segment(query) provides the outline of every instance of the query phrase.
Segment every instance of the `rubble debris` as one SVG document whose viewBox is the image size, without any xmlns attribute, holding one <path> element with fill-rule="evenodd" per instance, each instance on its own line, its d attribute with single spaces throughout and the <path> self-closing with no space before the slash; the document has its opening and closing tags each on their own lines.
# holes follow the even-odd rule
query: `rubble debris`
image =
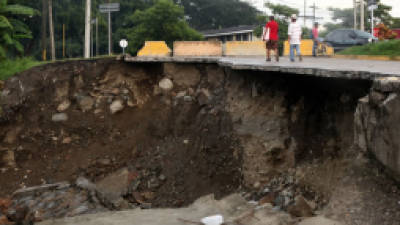
<svg viewBox="0 0 400 225">
<path fill-rule="evenodd" d="M 63 101 L 58 105 L 57 110 L 59 112 L 63 112 L 65 111 L 70 107 L 71 103 L 68 99 Z"/>
<path fill-rule="evenodd" d="M 52 121 L 57 122 L 64 122 L 68 120 L 68 115 L 65 113 L 57 113 L 52 116 Z"/>
<path fill-rule="evenodd" d="M 162 90 L 167 92 L 172 90 L 174 86 L 172 81 L 168 78 L 163 78 L 161 81 L 160 79 L 159 86 Z"/>
<path fill-rule="evenodd" d="M 207 217 L 201 219 L 201 222 L 206 225 L 220 225 L 224 223 L 224 218 L 223 216 L 218 214 L 218 215 L 211 216 Z"/>
<path fill-rule="evenodd" d="M 112 114 L 116 114 L 118 112 L 122 111 L 124 109 L 124 105 L 123 101 L 118 99 L 118 100 L 113 101 L 110 106 L 110 110 Z"/>
</svg>

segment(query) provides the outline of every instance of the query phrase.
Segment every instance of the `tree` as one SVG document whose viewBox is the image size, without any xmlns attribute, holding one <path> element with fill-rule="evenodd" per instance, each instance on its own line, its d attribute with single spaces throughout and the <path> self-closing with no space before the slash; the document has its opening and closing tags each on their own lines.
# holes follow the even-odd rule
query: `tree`
<svg viewBox="0 0 400 225">
<path fill-rule="evenodd" d="M 199 30 L 217 29 L 236 26 L 243 25 L 250 25 L 257 24 L 257 16 L 260 12 L 258 10 L 250 5 L 246 2 L 238 0 L 175 0 L 176 3 L 183 6 L 185 11 L 185 18 L 192 28 Z"/>
<path fill-rule="evenodd" d="M 170 0 L 159 0 L 151 7 L 143 11 L 138 10 L 130 17 L 129 21 L 134 27 L 127 30 L 126 35 L 130 43 L 130 44 L 127 50 L 133 54 L 143 45 L 145 41 L 158 40 L 163 40 L 167 42 L 167 44 L 172 45 L 173 41 L 180 40 L 201 40 L 201 35 L 189 26 L 184 19 L 184 10 L 182 7 L 175 4 Z"/>
<path fill-rule="evenodd" d="M 326 31 L 329 32 L 333 29 L 344 28 L 352 28 L 354 24 L 354 13 L 352 8 L 343 9 L 337 8 L 328 8 L 333 14 L 332 18 L 336 23 L 329 23 L 325 24 Z M 384 4 L 377 0 L 377 4 L 378 8 L 374 10 L 375 24 L 382 23 L 390 27 L 391 27 L 395 20 L 390 14 L 392 7 Z M 369 14 L 367 13 L 364 19 L 365 26 L 367 30 L 371 27 L 371 23 Z M 367 0 L 365 3 L 365 12 L 367 12 Z M 361 16 L 359 15 L 356 17 L 358 18 Z"/>
<path fill-rule="evenodd" d="M 299 10 L 288 6 L 287 5 L 268 3 L 266 3 L 265 6 L 271 10 L 273 14 L 283 19 L 287 19 L 291 17 L 291 15 L 295 14 L 297 15 L 299 14 Z"/>
<path fill-rule="evenodd" d="M 23 53 L 24 48 L 19 40 L 26 38 L 32 38 L 31 32 L 26 24 L 22 21 L 17 18 L 17 16 L 22 16 L 26 17 L 33 16 L 37 13 L 34 9 L 20 5 L 16 4 L 8 4 L 7 0 L 0 0 L 0 54 L 0 58 L 6 57 L 8 50 L 13 49 L 20 53 Z"/>
</svg>

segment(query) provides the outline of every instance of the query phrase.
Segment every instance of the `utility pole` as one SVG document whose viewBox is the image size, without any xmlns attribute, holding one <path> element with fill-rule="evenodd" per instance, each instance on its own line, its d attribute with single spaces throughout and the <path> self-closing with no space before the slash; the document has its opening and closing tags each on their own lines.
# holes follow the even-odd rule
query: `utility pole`
<svg viewBox="0 0 400 225">
<path fill-rule="evenodd" d="M 108 50 L 110 57 L 112 54 L 112 33 L 111 35 L 112 30 L 111 17 L 111 12 L 108 12 L 108 39 L 109 41 L 108 46 Z"/>
<path fill-rule="evenodd" d="M 63 58 L 65 58 L 66 54 L 66 43 L 65 45 L 66 33 L 65 24 L 63 24 L 63 47 L 62 45 L 63 49 Z"/>
<path fill-rule="evenodd" d="M 306 27 L 306 15 L 307 15 L 306 11 L 306 7 L 307 3 L 306 0 L 304 0 L 304 15 L 303 13 L 304 17 L 304 27 Z"/>
<path fill-rule="evenodd" d="M 314 1 L 313 6 L 309 7 L 313 9 L 313 24 L 315 24 L 316 20 L 316 9 L 319 9 L 316 5 Z"/>
<path fill-rule="evenodd" d="M 358 5 L 357 4 L 357 0 L 353 0 L 353 4 L 354 16 L 354 29 L 357 29 L 357 9 Z"/>
<path fill-rule="evenodd" d="M 96 56 L 100 55 L 99 54 L 99 46 L 98 31 L 98 19 L 96 16 Z"/>
<path fill-rule="evenodd" d="M 91 13 L 91 0 L 86 0 L 85 20 L 85 37 L 84 54 L 84 58 L 90 58 L 90 33 Z"/>
<path fill-rule="evenodd" d="M 54 33 L 53 16 L 52 10 L 53 8 L 52 4 L 52 0 L 48 0 L 48 4 L 49 10 L 48 9 L 49 19 L 49 27 L 50 39 L 51 57 L 52 61 L 54 61 L 56 60 L 55 51 L 55 46 Z"/>
<path fill-rule="evenodd" d="M 316 14 L 316 9 L 319 9 L 316 5 L 314 2 L 313 6 L 309 7 L 313 9 L 313 15 L 307 15 L 305 14 L 297 17 L 305 19 L 304 20 L 304 25 L 306 28 L 306 23 L 307 19 L 311 19 L 313 22 L 314 24 L 317 20 L 318 19 L 323 19 L 323 17 L 317 17 Z M 305 13 L 306 11 L 306 7 L 304 11 Z M 306 0 L 305 0 L 305 4 L 306 2 Z"/>
<path fill-rule="evenodd" d="M 45 61 L 47 60 L 47 45 L 48 47 L 47 40 L 47 24 L 48 14 L 47 16 L 48 9 L 48 5 L 47 7 L 48 0 L 42 0 L 42 7 L 41 30 L 41 44 L 42 56 L 42 60 Z"/>
<path fill-rule="evenodd" d="M 364 31 L 365 29 L 364 23 L 365 15 L 364 16 L 365 7 L 364 0 L 360 0 L 360 30 Z"/>
</svg>

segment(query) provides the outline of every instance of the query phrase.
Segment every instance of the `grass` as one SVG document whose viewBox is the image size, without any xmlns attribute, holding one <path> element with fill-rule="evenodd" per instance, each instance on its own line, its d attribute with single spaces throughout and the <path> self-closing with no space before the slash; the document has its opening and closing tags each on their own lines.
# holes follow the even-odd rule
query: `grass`
<svg viewBox="0 0 400 225">
<path fill-rule="evenodd" d="M 392 56 L 392 57 L 396 56 L 400 56 L 400 40 L 392 40 L 390 41 L 384 41 L 376 43 L 374 43 L 362 46 L 357 46 L 346 49 L 337 53 L 340 55 L 363 55 L 384 56 Z"/>
<path fill-rule="evenodd" d="M 24 71 L 36 66 L 43 64 L 45 62 L 40 62 L 33 59 L 34 58 L 27 57 L 25 58 L 8 59 L 1 61 L 0 62 L 0 80 L 4 80 L 12 76 L 17 73 Z"/>
</svg>

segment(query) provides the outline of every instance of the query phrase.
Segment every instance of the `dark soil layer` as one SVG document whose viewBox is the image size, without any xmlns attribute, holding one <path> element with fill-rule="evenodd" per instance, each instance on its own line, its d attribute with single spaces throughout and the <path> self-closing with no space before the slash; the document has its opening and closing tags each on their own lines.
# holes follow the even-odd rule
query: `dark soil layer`
<svg viewBox="0 0 400 225">
<path fill-rule="evenodd" d="M 233 135 L 230 118 L 226 113 L 216 110 L 209 114 L 210 108 L 200 106 L 195 100 L 176 98 L 172 95 L 164 95 L 155 90 L 162 75 L 161 65 L 145 66 L 134 66 L 110 60 L 81 61 L 51 64 L 35 68 L 8 80 L 5 85 L 10 92 L 2 103 L 3 112 L 0 135 L 0 140 L 5 140 L 1 145 L 3 158 L 12 150 L 15 160 L 15 167 L 6 169 L 0 174 L 0 196 L 9 195 L 18 188 L 67 180 L 73 181 L 79 176 L 85 176 L 95 182 L 116 170 L 127 166 L 140 182 L 137 192 L 152 192 L 151 202 L 153 206 L 166 207 L 178 207 L 186 205 L 198 198 L 210 193 L 215 193 L 218 198 L 224 196 L 239 188 L 241 177 L 240 169 L 241 165 L 240 154 L 235 155 L 231 149 L 237 144 Z M 66 122 L 52 122 L 52 115 L 56 114 L 58 105 L 63 100 L 69 100 L 72 105 L 64 112 L 69 116 Z M 109 105 L 119 98 L 127 105 L 123 110 L 115 114 L 110 114 Z M 89 97 L 96 102 L 93 107 L 84 112 L 80 102 L 85 97 Z M 0 167 L 7 168 L 7 160 L 2 161 Z M 14 137 L 7 143 L 5 139 L 14 133 Z M 126 195 L 127 200 L 135 202 L 135 198 Z"/>
</svg>

